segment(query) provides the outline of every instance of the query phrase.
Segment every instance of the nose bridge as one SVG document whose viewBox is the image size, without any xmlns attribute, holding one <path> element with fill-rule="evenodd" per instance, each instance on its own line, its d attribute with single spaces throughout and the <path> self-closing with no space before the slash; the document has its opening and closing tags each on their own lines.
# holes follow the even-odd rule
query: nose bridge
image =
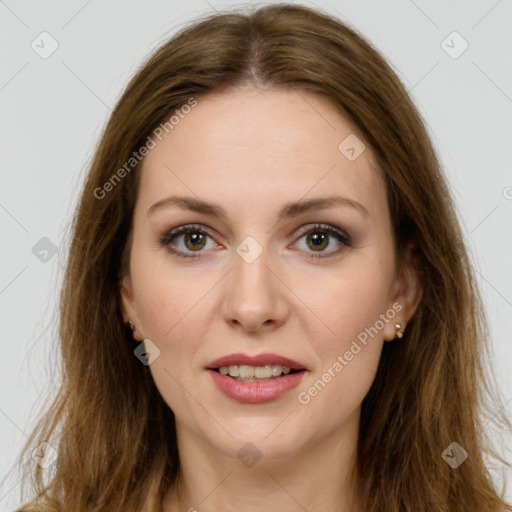
<svg viewBox="0 0 512 512">
<path fill-rule="evenodd" d="M 234 256 L 235 270 L 233 278 L 235 285 L 242 285 L 236 288 L 252 288 L 255 293 L 263 291 L 269 293 L 272 286 L 268 279 L 268 274 L 269 253 L 268 249 L 264 249 L 253 237 L 248 237 L 235 248 L 236 255 Z"/>
<path fill-rule="evenodd" d="M 227 286 L 224 304 L 224 314 L 227 321 L 243 324 L 247 329 L 254 330 L 271 320 L 281 324 L 288 310 L 285 297 L 277 279 L 273 272 L 268 267 L 272 267 L 270 251 L 262 246 L 254 237 L 248 235 L 236 248 L 233 257 L 234 268 Z"/>
</svg>

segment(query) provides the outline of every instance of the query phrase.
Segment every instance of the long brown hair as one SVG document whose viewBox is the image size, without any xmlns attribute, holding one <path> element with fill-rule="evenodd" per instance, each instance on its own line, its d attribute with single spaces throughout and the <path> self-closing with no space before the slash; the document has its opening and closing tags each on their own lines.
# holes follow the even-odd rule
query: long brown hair
<svg viewBox="0 0 512 512">
<path fill-rule="evenodd" d="M 422 300 L 401 342 L 385 343 L 376 378 L 362 405 L 357 465 L 357 488 L 363 510 L 370 512 L 397 512 L 406 510 L 502 512 L 508 505 L 492 482 L 485 457 L 491 456 L 507 464 L 492 447 L 484 427 L 491 419 L 512 431 L 511 423 L 504 414 L 493 415 L 493 407 L 499 408 L 496 388 L 485 374 L 488 345 L 485 313 L 452 201 L 422 118 L 394 71 L 373 47 L 352 28 L 321 11 L 297 5 L 264 6 L 247 13 L 232 11 L 202 17 L 183 29 L 151 55 L 130 82 L 116 106 L 97 147 L 73 221 L 71 243 L 60 301 L 59 335 L 63 383 L 23 449 L 28 455 L 39 443 L 48 442 L 59 454 L 50 471 L 29 460 L 25 478 L 31 477 L 31 500 L 17 511 L 127 512 L 158 511 L 165 491 L 175 482 L 179 467 L 173 413 L 158 393 L 148 368 L 132 354 L 136 345 L 123 322 L 119 308 L 119 280 L 126 269 L 133 211 L 137 195 L 140 162 L 130 161 L 157 127 L 185 105 L 209 93 L 246 85 L 314 92 L 326 98 L 357 127 L 374 153 L 385 178 L 398 259 L 409 241 L 415 242 L 418 267 L 425 275 Z M 470 455 L 457 469 L 450 466 L 441 455 L 455 441 Z"/>
</svg>

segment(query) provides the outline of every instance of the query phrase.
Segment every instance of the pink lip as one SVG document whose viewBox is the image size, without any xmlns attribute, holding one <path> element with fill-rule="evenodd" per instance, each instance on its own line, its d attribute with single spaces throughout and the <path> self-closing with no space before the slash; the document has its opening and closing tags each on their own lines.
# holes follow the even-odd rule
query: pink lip
<svg viewBox="0 0 512 512">
<path fill-rule="evenodd" d="M 222 357 L 211 362 L 207 367 L 207 369 L 217 369 L 223 366 L 228 366 L 240 364 L 252 366 L 279 365 L 289 367 L 294 370 L 303 370 L 307 369 L 301 364 L 288 358 L 271 353 L 265 353 L 253 356 L 241 353 L 237 353 Z"/>
<path fill-rule="evenodd" d="M 226 375 L 223 375 L 212 369 L 206 369 L 219 389 L 227 396 L 239 402 L 251 404 L 259 404 L 275 400 L 283 395 L 290 390 L 298 386 L 306 371 L 300 371 L 296 373 L 288 374 L 271 380 L 258 382 L 245 382 L 236 380 Z"/>
<path fill-rule="evenodd" d="M 291 359 L 272 353 L 265 353 L 252 356 L 242 353 L 234 353 L 220 358 L 213 361 L 207 366 L 207 370 L 220 390 L 228 397 L 243 403 L 258 404 L 275 400 L 299 384 L 307 370 L 303 365 Z M 285 366 L 297 371 L 271 380 L 258 382 L 254 381 L 248 382 L 239 381 L 229 376 L 221 374 L 215 370 L 223 366 L 230 366 L 232 365 L 247 365 L 254 366 L 277 365 Z"/>
</svg>

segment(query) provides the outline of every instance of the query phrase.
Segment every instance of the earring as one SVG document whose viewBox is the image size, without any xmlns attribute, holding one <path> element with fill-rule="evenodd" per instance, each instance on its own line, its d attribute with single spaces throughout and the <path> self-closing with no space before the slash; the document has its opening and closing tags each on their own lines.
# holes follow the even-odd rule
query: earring
<svg viewBox="0 0 512 512">
<path fill-rule="evenodd" d="M 402 329 L 402 324 L 398 323 L 396 324 L 395 325 L 396 333 L 396 337 L 400 339 L 403 338 L 404 331 L 405 329 L 405 325 Z"/>
<path fill-rule="evenodd" d="M 134 331 L 134 326 L 132 322 L 130 321 L 129 320 L 128 324 L 131 330 Z"/>
</svg>

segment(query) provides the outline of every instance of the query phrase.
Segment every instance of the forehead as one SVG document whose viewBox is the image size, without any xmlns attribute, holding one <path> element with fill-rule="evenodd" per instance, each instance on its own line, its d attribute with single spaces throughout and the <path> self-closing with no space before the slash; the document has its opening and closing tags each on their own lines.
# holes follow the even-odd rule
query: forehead
<svg viewBox="0 0 512 512">
<path fill-rule="evenodd" d="M 184 193 L 217 203 L 235 204 L 261 210 L 263 204 L 277 209 L 285 202 L 327 194 L 339 193 L 357 200 L 378 215 L 386 209 L 384 184 L 369 146 L 363 150 L 364 141 L 356 128 L 326 99 L 313 93 L 294 90 L 260 90 L 248 87 L 209 95 L 197 99 L 197 105 L 179 117 L 179 121 L 162 138 L 144 159 L 139 198 L 147 207 L 168 195 Z M 345 152 L 353 146 L 354 151 Z"/>
</svg>

